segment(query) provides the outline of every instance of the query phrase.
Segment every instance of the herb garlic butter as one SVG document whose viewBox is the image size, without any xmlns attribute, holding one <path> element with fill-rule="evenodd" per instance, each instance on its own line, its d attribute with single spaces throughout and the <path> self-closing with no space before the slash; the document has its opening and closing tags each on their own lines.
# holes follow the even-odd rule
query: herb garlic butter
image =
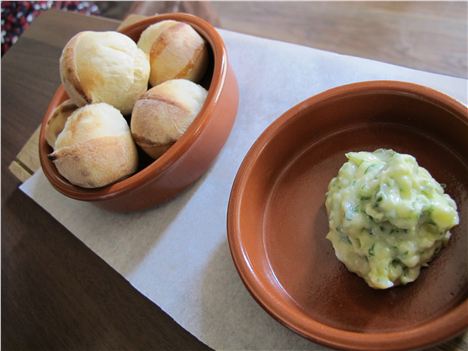
<svg viewBox="0 0 468 351">
<path fill-rule="evenodd" d="M 374 152 L 352 152 L 345 155 L 349 159 L 340 169 L 337 177 L 333 178 L 329 185 L 326 197 L 326 205 L 329 221 L 329 232 L 327 237 L 332 243 L 337 257 L 351 271 L 364 278 L 368 285 L 374 288 L 383 289 L 413 281 L 418 277 L 421 267 L 427 264 L 443 245 L 447 243 L 450 237 L 450 229 L 459 223 L 456 204 L 450 196 L 444 193 L 443 187 L 431 176 L 427 170 L 419 166 L 413 156 L 398 153 L 392 150 L 379 149 Z"/>
</svg>

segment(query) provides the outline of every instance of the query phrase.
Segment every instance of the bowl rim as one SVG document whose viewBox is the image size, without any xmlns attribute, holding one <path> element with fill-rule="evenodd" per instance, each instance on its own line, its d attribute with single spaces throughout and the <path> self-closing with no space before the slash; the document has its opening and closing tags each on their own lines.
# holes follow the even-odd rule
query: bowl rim
<svg viewBox="0 0 468 351">
<path fill-rule="evenodd" d="M 243 199 L 247 182 L 255 164 L 269 142 L 303 110 L 311 106 L 329 102 L 335 99 L 355 95 L 379 92 L 383 92 L 405 94 L 434 103 L 451 112 L 464 123 L 468 125 L 468 115 L 465 106 L 451 97 L 433 89 L 417 84 L 399 81 L 380 80 L 347 84 L 330 89 L 306 99 L 285 112 L 268 127 L 264 131 L 257 139 L 247 153 L 238 171 L 232 187 L 227 210 L 227 232 L 229 247 L 234 264 L 246 288 L 257 302 L 274 318 L 282 324 L 308 339 L 334 348 L 360 350 L 403 350 L 429 346 L 451 338 L 463 332 L 468 326 L 468 298 L 459 305 L 436 318 L 407 330 L 375 333 L 355 332 L 336 328 L 313 319 L 298 311 L 289 309 L 282 304 L 281 300 L 270 295 L 257 278 L 257 274 L 253 269 L 249 260 L 248 252 L 242 244 L 242 237 L 240 225 L 240 209 Z"/>
<path fill-rule="evenodd" d="M 196 141 L 206 128 L 211 119 L 216 117 L 213 113 L 214 108 L 219 100 L 226 78 L 228 67 L 228 61 L 226 48 L 223 39 L 217 31 L 210 23 L 199 17 L 184 13 L 167 13 L 146 18 L 118 30 L 118 32 L 125 34 L 143 26 L 147 27 L 155 23 L 167 20 L 174 20 L 186 23 L 193 26 L 204 38 L 210 46 L 213 54 L 213 70 L 212 77 L 206 100 L 197 116 L 183 135 L 164 154 L 147 166 L 128 177 L 106 186 L 98 188 L 92 188 L 88 189 L 73 185 L 60 175 L 48 157 L 48 151 L 50 147 L 47 143 L 45 136 L 46 125 L 54 110 L 61 102 L 66 94 L 63 84 L 59 86 L 51 100 L 41 122 L 41 128 L 39 138 L 39 157 L 42 168 L 46 176 L 56 189 L 67 196 L 78 200 L 93 201 L 107 200 L 136 189 L 159 177 L 183 158 L 186 152 Z"/>
</svg>

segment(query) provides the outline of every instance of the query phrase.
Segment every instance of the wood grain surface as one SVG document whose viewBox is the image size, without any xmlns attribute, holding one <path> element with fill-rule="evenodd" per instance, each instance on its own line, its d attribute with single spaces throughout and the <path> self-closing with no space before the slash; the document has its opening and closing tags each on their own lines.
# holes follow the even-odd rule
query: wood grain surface
<svg viewBox="0 0 468 351">
<path fill-rule="evenodd" d="M 380 1 L 376 2 L 366 1 L 321 1 L 306 2 L 280 1 L 216 1 L 205 3 L 181 1 L 159 1 L 157 2 L 134 2 L 131 12 L 143 15 L 151 15 L 157 12 L 178 11 L 194 13 L 223 28 L 253 35 L 286 41 L 335 52 L 369 58 L 413 68 L 460 77 L 468 77 L 468 37 L 467 33 L 468 3 L 464 1 L 453 2 L 445 1 Z"/>
<path fill-rule="evenodd" d="M 269 38 L 277 39 L 335 52 L 363 57 L 427 71 L 468 78 L 467 2 L 425 2 L 421 1 L 407 2 L 360 2 L 356 1 L 340 2 L 222 2 L 212 2 L 211 6 L 215 9 L 222 27 L 227 29 Z"/>
<path fill-rule="evenodd" d="M 50 99 L 59 83 L 58 62 L 62 47 L 72 35 L 82 30 L 108 30 L 116 28 L 120 22 L 94 17 L 86 17 L 76 14 L 51 11 L 41 15 L 2 59 L 2 269 L 1 291 L 2 295 L 2 330 L 1 345 L 3 350 L 122 350 L 209 349 L 183 329 L 158 307 L 138 292 L 117 273 L 47 213 L 17 189 L 19 182 L 8 170 L 8 166 L 37 127 Z M 467 338 L 458 337 L 431 350 L 468 350 Z"/>
</svg>

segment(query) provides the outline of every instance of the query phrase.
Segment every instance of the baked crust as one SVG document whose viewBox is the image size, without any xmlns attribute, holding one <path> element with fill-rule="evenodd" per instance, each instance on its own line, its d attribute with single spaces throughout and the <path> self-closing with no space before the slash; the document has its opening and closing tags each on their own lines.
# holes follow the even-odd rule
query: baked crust
<svg viewBox="0 0 468 351">
<path fill-rule="evenodd" d="M 118 32 L 99 32 L 85 31 L 77 34 L 68 42 L 63 51 L 60 61 L 60 71 L 62 82 L 71 99 L 79 106 L 91 103 L 105 102 L 120 110 L 124 114 L 129 114 L 139 96 L 147 90 L 150 71 L 150 67 L 147 55 L 128 37 Z"/>
<path fill-rule="evenodd" d="M 86 94 L 83 90 L 80 82 L 77 70 L 75 56 L 76 48 L 80 39 L 85 32 L 81 32 L 72 37 L 72 38 L 66 45 L 63 50 L 60 59 L 60 73 L 62 84 L 72 100 L 79 106 L 82 106 L 91 102 L 91 97 Z"/>
<path fill-rule="evenodd" d="M 189 25 L 183 22 L 167 21 L 163 21 L 147 28 L 147 35 L 142 36 L 138 44 L 148 54 L 151 67 L 150 78 L 150 85 L 155 86 L 165 81 L 178 78 L 188 79 L 197 82 L 201 80 L 206 71 L 208 64 L 208 49 L 205 40 Z M 148 38 L 148 36 L 154 36 L 154 38 Z"/>
<path fill-rule="evenodd" d="M 207 92 L 204 88 L 190 81 L 181 79 L 177 80 L 169 80 L 147 91 L 136 103 L 132 114 L 131 125 L 131 130 L 133 138 L 137 144 L 150 156 L 155 159 L 160 156 L 184 134 L 198 113 L 205 100 Z"/>
<path fill-rule="evenodd" d="M 60 174 L 73 184 L 86 188 L 95 188 L 105 186 L 127 177 L 132 174 L 137 170 L 138 160 L 137 151 L 133 141 L 129 133 L 118 136 L 107 136 L 90 140 L 89 141 L 62 148 L 52 153 L 49 157 L 53 162 L 57 168 Z"/>
<path fill-rule="evenodd" d="M 132 135 L 133 139 L 138 146 L 148 155 L 152 158 L 155 159 L 159 158 L 162 154 L 166 152 L 175 142 L 175 141 L 164 144 L 160 144 L 152 141 L 146 138 L 132 133 Z"/>
<path fill-rule="evenodd" d="M 57 107 L 54 111 L 52 115 L 47 122 L 46 127 L 46 132 L 45 134 L 47 143 L 53 148 L 55 147 L 55 142 L 57 137 L 64 128 L 66 122 L 68 118 L 78 107 L 71 99 L 65 101 Z"/>
</svg>

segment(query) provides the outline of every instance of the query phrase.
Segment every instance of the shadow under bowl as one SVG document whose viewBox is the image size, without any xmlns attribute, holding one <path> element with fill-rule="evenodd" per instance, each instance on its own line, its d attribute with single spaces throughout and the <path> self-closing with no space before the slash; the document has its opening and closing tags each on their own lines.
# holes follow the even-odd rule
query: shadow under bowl
<svg viewBox="0 0 468 351">
<path fill-rule="evenodd" d="M 232 257 L 244 284 L 259 304 L 277 320 L 306 338 L 336 348 L 360 350 L 401 350 L 429 346 L 457 335 L 468 327 L 468 119 L 466 107 L 445 95 L 425 87 L 402 82 L 374 81 L 341 86 L 308 99 L 289 110 L 265 130 L 247 154 L 238 172 L 232 189 L 228 211 L 228 236 Z M 324 203 L 328 184 L 346 160 L 345 153 L 351 151 L 373 151 L 379 148 L 391 148 L 398 152 L 410 154 L 440 182 L 446 184 L 446 191 L 457 203 L 461 223 L 454 228 L 449 243 L 413 283 L 385 290 L 375 290 L 367 286 L 363 279 L 348 271 L 335 256 L 332 245 L 325 237 L 328 231 L 328 220 Z"/>
<path fill-rule="evenodd" d="M 94 202 L 98 206 L 117 212 L 127 212 L 141 210 L 168 201 L 192 184 L 206 172 L 222 148 L 230 133 L 236 116 L 239 98 L 238 85 L 233 71 L 229 63 L 226 48 L 220 35 L 212 25 L 200 18 L 189 14 L 174 13 L 161 15 L 145 19 L 120 30 L 124 34 L 137 41 L 143 30 L 155 23 L 165 20 L 173 20 L 188 23 L 208 42 L 211 55 L 209 69 L 201 84 L 208 88 L 208 95 L 201 110 L 184 135 L 159 158 L 153 162 L 140 151 L 140 167 L 136 173 L 127 178 L 107 186 L 95 189 L 86 189 L 73 185 L 60 175 L 52 161 L 47 157 L 52 151 L 45 138 L 45 131 L 47 122 L 55 108 L 68 98 L 63 86 L 59 87 L 51 101 L 43 119 L 39 139 L 39 153 L 42 169 L 53 187 L 66 196 L 77 200 Z"/>
</svg>

